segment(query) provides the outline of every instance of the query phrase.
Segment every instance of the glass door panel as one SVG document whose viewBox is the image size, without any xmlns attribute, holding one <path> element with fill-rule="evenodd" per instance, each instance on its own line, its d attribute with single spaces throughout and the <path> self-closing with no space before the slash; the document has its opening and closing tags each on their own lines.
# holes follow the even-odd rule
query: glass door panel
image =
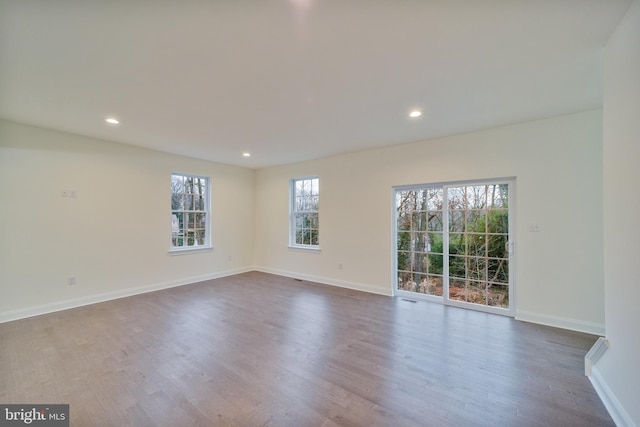
<svg viewBox="0 0 640 427">
<path fill-rule="evenodd" d="M 424 188 L 396 192 L 397 230 L 397 290 L 442 297 L 443 293 L 443 192 L 442 188 Z"/>
<path fill-rule="evenodd" d="M 404 292 L 435 299 L 445 303 L 512 315 L 514 311 L 511 302 L 513 292 L 511 274 L 509 214 L 511 181 L 416 187 L 395 190 L 396 224 L 396 290 L 400 295 Z"/>
<path fill-rule="evenodd" d="M 497 183 L 493 184 L 450 186 L 445 187 L 448 219 L 447 235 L 448 251 L 448 287 L 446 300 L 478 305 L 509 309 L 509 296 L 510 292 L 509 279 L 509 183 Z"/>
</svg>

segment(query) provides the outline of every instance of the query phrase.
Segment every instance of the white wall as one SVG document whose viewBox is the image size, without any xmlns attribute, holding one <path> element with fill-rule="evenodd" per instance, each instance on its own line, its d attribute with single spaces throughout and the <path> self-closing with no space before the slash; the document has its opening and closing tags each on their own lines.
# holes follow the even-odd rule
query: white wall
<svg viewBox="0 0 640 427">
<path fill-rule="evenodd" d="M 191 159 L 55 131 L 0 121 L 0 321 L 140 291 L 142 286 L 152 288 L 173 285 L 240 271 L 252 266 L 254 175 L 252 170 Z M 172 171 L 199 174 L 211 177 L 212 188 L 213 252 L 173 256 L 169 255 L 170 233 L 170 175 Z M 62 189 L 75 189 L 78 195 L 76 199 L 59 197 Z M 76 286 L 67 286 L 68 276 L 77 276 Z"/>
<path fill-rule="evenodd" d="M 517 316 L 522 319 L 597 333 L 604 331 L 603 291 L 601 114 L 598 110 L 428 141 L 354 153 L 258 171 L 201 161 L 9 122 L 0 122 L 0 291 L 0 321 L 165 286 L 184 283 L 250 269 L 254 265 L 263 270 L 390 295 L 392 278 L 391 193 L 394 185 L 516 176 Z M 213 252 L 176 256 L 168 255 L 169 173 L 175 171 L 211 176 L 213 191 Z M 288 250 L 288 186 L 289 178 L 319 174 L 321 181 L 321 254 Z M 77 199 L 59 197 L 62 189 L 77 190 Z M 536 222 L 543 230 L 539 233 L 527 233 L 527 224 Z M 77 276 L 77 286 L 67 286 L 67 277 Z"/>
<path fill-rule="evenodd" d="M 504 177 L 516 177 L 517 310 L 517 318 L 597 333 L 604 333 L 602 202 L 602 112 L 598 110 L 466 134 L 343 155 L 291 165 L 260 170 L 256 174 L 256 265 L 263 270 L 390 295 L 392 283 L 392 186 L 396 185 Z M 309 253 L 288 249 L 288 179 L 318 174 L 321 188 L 320 234 L 321 253 Z M 528 223 L 539 223 L 542 232 L 528 233 Z"/>
<path fill-rule="evenodd" d="M 640 425 L 640 312 L 638 305 L 640 301 L 640 192 L 638 188 L 640 181 L 640 1 L 636 0 L 610 40 L 606 48 L 604 94 L 604 250 L 606 334 L 611 346 L 594 368 L 595 385 L 619 425 Z"/>
</svg>

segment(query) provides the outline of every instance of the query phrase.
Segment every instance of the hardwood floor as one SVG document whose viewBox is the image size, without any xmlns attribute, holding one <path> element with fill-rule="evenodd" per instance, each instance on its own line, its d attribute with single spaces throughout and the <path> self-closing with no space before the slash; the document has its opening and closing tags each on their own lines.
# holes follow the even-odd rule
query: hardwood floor
<svg viewBox="0 0 640 427">
<path fill-rule="evenodd" d="M 253 272 L 31 318 L 0 324 L 0 403 L 69 403 L 72 426 L 547 426 L 614 426 L 613 422 L 583 373 L 583 358 L 597 337 L 512 320 L 514 319 L 423 302 L 417 303 Z"/>
</svg>

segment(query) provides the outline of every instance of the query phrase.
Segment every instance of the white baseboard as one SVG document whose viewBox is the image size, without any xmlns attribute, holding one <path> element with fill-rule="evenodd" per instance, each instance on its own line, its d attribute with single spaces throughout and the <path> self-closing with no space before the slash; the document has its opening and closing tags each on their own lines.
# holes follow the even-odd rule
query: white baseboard
<svg viewBox="0 0 640 427">
<path fill-rule="evenodd" d="M 596 366 L 592 368 L 589 378 L 595 390 L 611 416 L 617 427 L 636 427 L 635 423 L 624 409 L 603 378 Z"/>
<path fill-rule="evenodd" d="M 597 362 L 604 354 L 607 350 L 609 346 L 609 341 L 603 337 L 599 337 L 592 347 L 587 353 L 584 358 L 585 362 L 585 376 L 590 377 L 593 367 Z"/>
<path fill-rule="evenodd" d="M 386 296 L 393 296 L 392 289 L 382 290 L 367 284 L 346 281 L 324 277 L 259 266 L 249 266 L 242 268 L 224 271 L 207 275 L 186 278 L 162 283 L 98 294 L 85 297 L 0 313 L 0 323 L 6 322 L 92 304 L 159 290 L 196 283 L 209 280 L 252 271 L 257 271 L 339 287 Z M 516 319 L 529 322 L 603 336 L 605 331 L 604 325 L 593 323 L 523 311 L 517 311 Z"/>
<path fill-rule="evenodd" d="M 605 336 L 605 324 L 582 321 L 574 319 L 560 317 L 537 313 L 517 310 L 516 315 L 517 320 L 565 329 L 601 336 Z"/>
<path fill-rule="evenodd" d="M 382 290 L 366 284 L 351 282 L 329 278 L 305 274 L 270 268 L 260 266 L 256 266 L 253 268 L 257 271 L 298 279 L 324 284 L 339 287 L 360 291 L 387 296 L 392 296 L 393 294 L 391 290 Z"/>
<path fill-rule="evenodd" d="M 131 296 L 169 288 L 192 284 L 204 281 L 233 275 L 243 273 L 254 270 L 252 267 L 229 270 L 201 276 L 196 276 L 172 281 L 139 287 L 131 288 L 68 300 L 0 313 L 0 323 L 12 321 L 35 316 L 93 304 Z"/>
</svg>

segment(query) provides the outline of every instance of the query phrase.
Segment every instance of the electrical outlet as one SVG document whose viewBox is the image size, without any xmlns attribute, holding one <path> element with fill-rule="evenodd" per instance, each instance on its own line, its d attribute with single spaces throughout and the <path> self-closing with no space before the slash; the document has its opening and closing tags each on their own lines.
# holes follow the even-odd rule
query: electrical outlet
<svg viewBox="0 0 640 427">
<path fill-rule="evenodd" d="M 77 198 L 77 190 L 69 190 L 68 193 L 70 198 Z"/>
<path fill-rule="evenodd" d="M 529 232 L 540 232 L 541 230 L 540 226 L 539 224 L 535 224 L 531 223 L 533 224 L 529 224 L 528 229 Z"/>
<path fill-rule="evenodd" d="M 67 190 L 61 190 L 60 192 L 60 196 L 63 197 L 68 197 L 68 195 L 69 195 Z"/>
<path fill-rule="evenodd" d="M 74 276 L 69 276 L 68 279 L 67 284 L 70 286 L 76 285 L 76 277 Z"/>
</svg>

